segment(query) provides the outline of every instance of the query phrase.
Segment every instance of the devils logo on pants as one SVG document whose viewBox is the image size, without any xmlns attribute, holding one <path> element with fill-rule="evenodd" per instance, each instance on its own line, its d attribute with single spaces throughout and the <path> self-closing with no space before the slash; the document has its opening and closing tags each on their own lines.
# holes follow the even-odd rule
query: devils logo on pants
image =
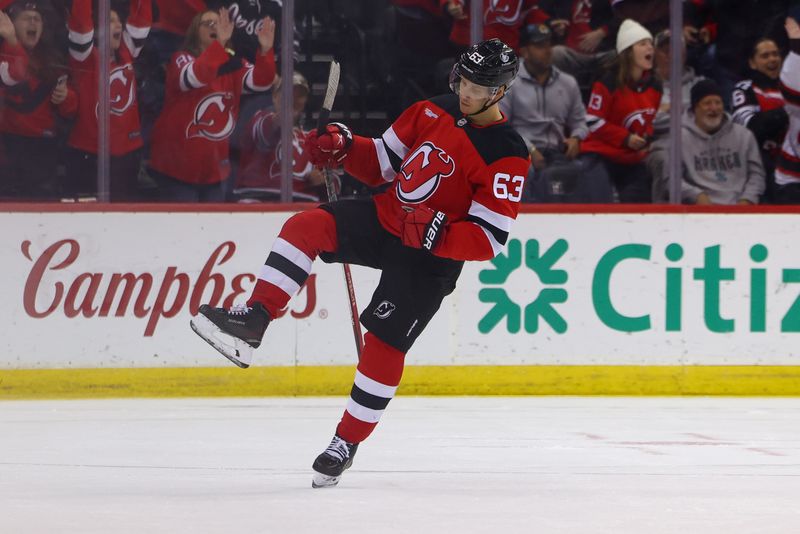
<svg viewBox="0 0 800 534">
<path fill-rule="evenodd" d="M 429 141 L 425 142 L 406 158 L 401 170 L 401 179 L 397 180 L 397 195 L 400 200 L 406 203 L 420 203 L 432 196 L 438 187 L 442 178 L 450 177 L 455 171 L 455 162 L 449 155 Z"/>
<path fill-rule="evenodd" d="M 202 137 L 214 141 L 220 141 L 226 139 L 232 134 L 236 121 L 232 111 L 233 95 L 229 93 L 216 92 L 209 95 L 199 102 L 195 110 L 193 121 L 187 128 L 186 135 L 188 139 Z"/>
</svg>

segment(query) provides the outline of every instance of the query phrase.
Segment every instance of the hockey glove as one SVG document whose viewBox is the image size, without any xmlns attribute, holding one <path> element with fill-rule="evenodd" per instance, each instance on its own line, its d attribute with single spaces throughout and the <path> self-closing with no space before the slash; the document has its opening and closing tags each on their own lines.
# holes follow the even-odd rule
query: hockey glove
<svg viewBox="0 0 800 534">
<path fill-rule="evenodd" d="M 310 153 L 311 162 L 316 166 L 333 167 L 339 166 L 346 157 L 353 143 L 353 136 L 351 131 L 346 125 L 339 123 L 329 123 L 325 128 L 325 132 L 319 135 L 316 130 L 312 130 L 306 137 L 306 146 Z"/>
<path fill-rule="evenodd" d="M 414 248 L 427 250 L 432 253 L 444 235 L 447 228 L 447 217 L 442 211 L 435 211 L 423 206 L 409 206 L 405 205 L 402 223 L 401 238 L 403 245 Z"/>
</svg>

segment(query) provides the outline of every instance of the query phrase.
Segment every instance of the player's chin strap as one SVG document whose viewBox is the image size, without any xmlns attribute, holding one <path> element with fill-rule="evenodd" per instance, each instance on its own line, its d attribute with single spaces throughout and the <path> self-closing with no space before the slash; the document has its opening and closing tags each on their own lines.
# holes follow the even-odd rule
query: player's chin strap
<svg viewBox="0 0 800 534">
<path fill-rule="evenodd" d="M 493 102 L 491 101 L 496 95 L 491 96 L 493 97 L 488 98 L 486 102 L 483 107 L 479 110 L 473 113 L 465 115 L 469 117 L 475 116 L 482 113 L 488 109 L 493 105 L 499 102 L 505 95 L 505 91 L 498 99 Z"/>
</svg>

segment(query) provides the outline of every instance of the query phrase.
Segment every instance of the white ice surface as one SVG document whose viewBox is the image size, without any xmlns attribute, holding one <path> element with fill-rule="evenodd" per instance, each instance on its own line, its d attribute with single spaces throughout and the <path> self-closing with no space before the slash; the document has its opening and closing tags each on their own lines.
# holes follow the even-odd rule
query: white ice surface
<svg viewBox="0 0 800 534">
<path fill-rule="evenodd" d="M 394 399 L 374 435 L 360 447 L 353 467 L 335 489 L 311 490 L 310 464 L 330 439 L 345 399 L 190 399 L 0 402 L 0 533 L 290 533 L 638 533 L 800 533 L 800 399 L 700 398 L 400 398 Z"/>
</svg>

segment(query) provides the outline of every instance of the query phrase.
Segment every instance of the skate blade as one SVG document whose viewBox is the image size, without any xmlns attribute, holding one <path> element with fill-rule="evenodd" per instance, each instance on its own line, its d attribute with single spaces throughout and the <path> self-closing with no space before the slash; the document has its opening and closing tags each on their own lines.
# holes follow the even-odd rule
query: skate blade
<svg viewBox="0 0 800 534">
<path fill-rule="evenodd" d="M 316 472 L 315 471 L 312 480 L 312 488 L 318 488 L 335 487 L 339 482 L 342 476 L 331 476 Z"/>
<path fill-rule="evenodd" d="M 220 330 L 216 325 L 203 315 L 199 314 L 190 320 L 190 326 L 195 333 L 213 347 L 221 354 L 240 368 L 248 368 L 252 360 L 252 354 L 253 348 L 243 341 L 227 334 Z"/>
</svg>

